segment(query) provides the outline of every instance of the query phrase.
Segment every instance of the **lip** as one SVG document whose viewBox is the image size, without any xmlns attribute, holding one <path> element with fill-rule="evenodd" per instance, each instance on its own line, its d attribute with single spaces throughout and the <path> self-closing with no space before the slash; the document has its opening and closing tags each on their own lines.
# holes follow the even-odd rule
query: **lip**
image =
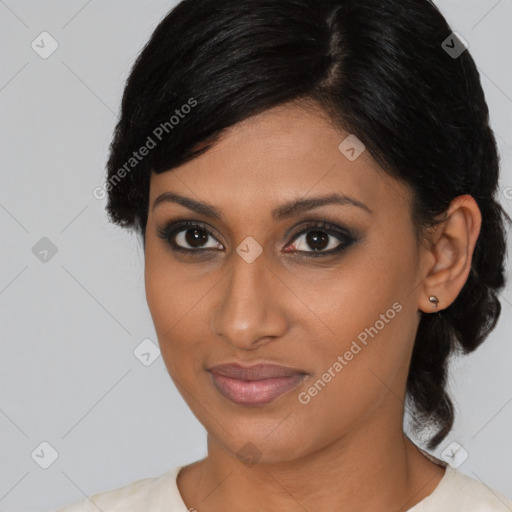
<svg viewBox="0 0 512 512">
<path fill-rule="evenodd" d="M 230 363 L 215 366 L 209 369 L 214 386 L 222 395 L 238 405 L 255 406 L 269 403 L 298 386 L 306 376 L 307 372 L 293 368 L 272 364 L 259 364 L 251 366 L 244 366 L 237 363 Z"/>
</svg>

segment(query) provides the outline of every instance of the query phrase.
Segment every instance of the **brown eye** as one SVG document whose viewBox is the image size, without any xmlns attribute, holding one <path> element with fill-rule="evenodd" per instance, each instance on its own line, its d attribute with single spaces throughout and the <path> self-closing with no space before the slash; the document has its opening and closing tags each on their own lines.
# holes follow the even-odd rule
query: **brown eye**
<svg viewBox="0 0 512 512">
<path fill-rule="evenodd" d="M 213 244 L 207 245 L 209 239 L 216 240 L 211 231 L 204 226 L 200 224 L 189 222 L 182 222 L 177 224 L 171 224 L 159 231 L 158 236 L 168 242 L 173 249 L 188 252 L 217 249 L 223 245 L 218 242 Z"/>
<path fill-rule="evenodd" d="M 188 244 L 194 248 L 201 248 L 205 244 L 208 239 L 209 235 L 204 229 L 200 228 L 190 228 L 185 230 L 183 235 L 183 231 L 178 233 L 179 236 L 176 238 L 181 238 L 182 242 Z M 179 246 L 182 244 L 177 242 Z"/>
<path fill-rule="evenodd" d="M 327 222 L 319 222 L 306 225 L 299 233 L 295 234 L 291 245 L 293 250 L 284 252 L 301 252 L 313 257 L 322 256 L 328 256 L 343 250 L 357 241 L 358 237 L 349 231 L 342 228 L 335 227 Z"/>
<path fill-rule="evenodd" d="M 301 244 L 296 242 L 294 245 L 298 250 L 304 250 L 304 248 L 309 247 L 316 251 L 325 250 L 329 245 L 329 238 L 332 236 L 322 231 L 309 231 L 304 239 L 304 247 L 301 247 Z"/>
</svg>

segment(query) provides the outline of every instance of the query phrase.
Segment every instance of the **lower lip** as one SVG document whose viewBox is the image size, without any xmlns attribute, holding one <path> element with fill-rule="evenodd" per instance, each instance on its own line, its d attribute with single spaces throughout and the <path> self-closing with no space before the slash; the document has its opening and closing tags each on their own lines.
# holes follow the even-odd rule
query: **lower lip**
<svg viewBox="0 0 512 512">
<path fill-rule="evenodd" d="M 288 377 L 271 378 L 254 381 L 244 381 L 211 373 L 213 382 L 218 391 L 225 397 L 229 399 L 233 402 L 240 405 L 261 405 L 266 404 L 272 401 L 293 389 L 301 383 L 305 376 L 304 374 L 299 374 Z"/>
</svg>

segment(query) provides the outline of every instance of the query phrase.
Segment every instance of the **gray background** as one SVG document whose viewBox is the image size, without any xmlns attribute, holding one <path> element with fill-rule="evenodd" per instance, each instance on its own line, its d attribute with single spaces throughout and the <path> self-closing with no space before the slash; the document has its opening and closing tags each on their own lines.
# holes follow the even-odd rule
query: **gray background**
<svg viewBox="0 0 512 512">
<path fill-rule="evenodd" d="M 169 377 L 160 356 L 147 367 L 132 352 L 144 339 L 157 340 L 144 296 L 143 251 L 135 237 L 108 223 L 104 210 L 105 201 L 94 198 L 92 190 L 103 183 L 104 167 L 122 93 L 131 64 L 161 18 L 173 7 L 174 1 L 92 0 L 42 1 L 0 0 L 0 68 L 1 148 L 0 227 L 2 238 L 0 281 L 0 509 L 4 511 L 46 511 L 152 475 L 203 457 L 206 452 L 206 431 L 191 414 Z M 470 455 L 458 469 L 512 498 L 512 377 L 509 370 L 512 353 L 510 340 L 512 299 L 509 285 L 502 295 L 503 313 L 495 331 L 477 352 L 453 363 L 450 384 L 457 411 L 456 426 L 446 441 L 433 453 L 438 456 L 453 441 L 459 442 Z M 512 0 L 444 0 L 436 2 L 453 28 L 466 39 L 481 74 L 502 159 L 501 199 L 511 215 L 512 183 Z M 60 46 L 48 59 L 42 59 L 30 45 L 44 30 L 50 33 Z M 58 251 L 42 262 L 31 249 L 46 236 Z M 58 452 L 58 458 L 46 470 L 38 465 L 50 452 L 39 446 L 45 440 Z"/>
</svg>

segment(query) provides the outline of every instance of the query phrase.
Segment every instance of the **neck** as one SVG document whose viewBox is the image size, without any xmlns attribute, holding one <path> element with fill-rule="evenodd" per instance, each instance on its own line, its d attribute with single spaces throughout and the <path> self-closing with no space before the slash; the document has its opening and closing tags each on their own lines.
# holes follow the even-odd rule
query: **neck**
<svg viewBox="0 0 512 512">
<path fill-rule="evenodd" d="M 269 462 L 263 457 L 253 465 L 241 461 L 231 452 L 210 436 L 208 438 L 208 456 L 197 464 L 194 477 L 188 479 L 188 492 L 182 493 L 188 507 L 207 512 L 221 510 L 243 510 L 247 512 L 266 510 L 294 511 L 301 510 L 349 510 L 353 512 L 386 512 L 390 511 L 405 512 L 433 492 L 444 473 L 444 469 L 427 459 L 403 433 L 401 421 L 391 424 L 381 415 L 375 413 L 374 422 L 356 426 L 348 433 L 321 449 L 304 457 Z"/>
</svg>

